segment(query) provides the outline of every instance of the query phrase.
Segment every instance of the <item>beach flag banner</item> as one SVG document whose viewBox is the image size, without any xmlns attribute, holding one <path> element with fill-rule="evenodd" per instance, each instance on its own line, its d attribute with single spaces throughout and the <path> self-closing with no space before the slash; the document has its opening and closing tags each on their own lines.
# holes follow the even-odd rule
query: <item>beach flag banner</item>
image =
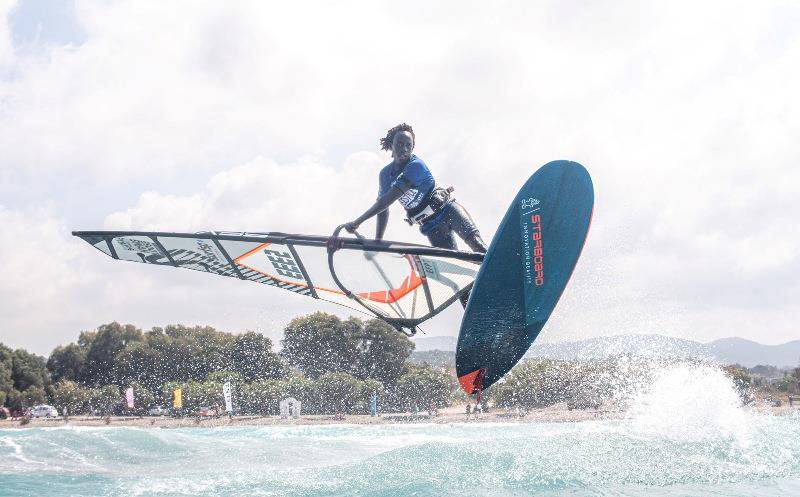
<svg viewBox="0 0 800 497">
<path fill-rule="evenodd" d="M 126 390 L 126 394 L 125 396 L 127 404 L 128 409 L 134 409 L 134 391 L 132 387 L 130 387 Z"/>
<path fill-rule="evenodd" d="M 231 385 L 229 381 L 226 381 L 223 386 L 223 392 L 225 403 L 226 411 L 230 413 L 233 409 L 232 408 L 232 402 Z"/>
<path fill-rule="evenodd" d="M 173 392 L 173 408 L 177 409 L 181 409 L 182 407 L 182 394 L 181 389 L 175 389 Z"/>
</svg>

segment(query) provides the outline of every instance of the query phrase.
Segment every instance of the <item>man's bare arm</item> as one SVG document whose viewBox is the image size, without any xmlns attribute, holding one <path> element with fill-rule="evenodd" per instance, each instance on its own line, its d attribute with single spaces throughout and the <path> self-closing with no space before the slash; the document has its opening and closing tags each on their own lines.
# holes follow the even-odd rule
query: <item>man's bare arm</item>
<svg viewBox="0 0 800 497">
<path fill-rule="evenodd" d="M 403 190 L 397 187 L 393 187 L 386 193 L 377 199 L 375 203 L 354 221 L 345 224 L 345 229 L 352 233 L 354 231 L 365 221 L 378 214 L 385 211 L 391 204 L 402 196 L 404 192 Z M 388 220 L 388 212 L 386 215 Z"/>
<path fill-rule="evenodd" d="M 388 208 L 382 211 L 377 215 L 376 238 L 378 240 L 382 240 L 388 223 L 389 216 L 389 212 Z"/>
</svg>

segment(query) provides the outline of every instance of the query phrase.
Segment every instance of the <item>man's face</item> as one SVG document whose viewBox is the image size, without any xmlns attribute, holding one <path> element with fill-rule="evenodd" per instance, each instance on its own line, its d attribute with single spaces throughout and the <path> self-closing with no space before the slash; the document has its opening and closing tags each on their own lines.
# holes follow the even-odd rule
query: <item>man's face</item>
<svg viewBox="0 0 800 497">
<path fill-rule="evenodd" d="M 413 138 L 410 132 L 406 131 L 401 131 L 394 135 L 392 147 L 392 155 L 397 163 L 404 163 L 408 161 L 413 150 L 414 146 Z"/>
</svg>

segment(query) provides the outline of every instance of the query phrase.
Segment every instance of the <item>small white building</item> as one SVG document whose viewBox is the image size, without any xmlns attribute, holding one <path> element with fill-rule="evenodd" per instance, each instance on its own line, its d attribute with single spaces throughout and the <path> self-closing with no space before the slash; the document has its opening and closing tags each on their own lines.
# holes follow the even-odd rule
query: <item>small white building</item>
<svg viewBox="0 0 800 497">
<path fill-rule="evenodd" d="M 299 418 L 301 411 L 301 402 L 296 399 L 292 397 L 288 397 L 283 400 L 279 403 L 280 411 L 281 418 L 287 418 L 291 417 L 295 418 Z"/>
</svg>

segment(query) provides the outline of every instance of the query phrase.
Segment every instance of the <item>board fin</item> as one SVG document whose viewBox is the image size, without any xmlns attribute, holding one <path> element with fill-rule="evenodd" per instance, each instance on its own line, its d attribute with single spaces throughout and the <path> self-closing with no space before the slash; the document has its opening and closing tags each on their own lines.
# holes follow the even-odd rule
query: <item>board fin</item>
<svg viewBox="0 0 800 497">
<path fill-rule="evenodd" d="M 469 395 L 474 394 L 477 388 L 478 388 L 478 384 L 484 375 L 484 370 L 481 368 L 468 373 L 458 377 L 459 383 L 462 389 Z"/>
</svg>

